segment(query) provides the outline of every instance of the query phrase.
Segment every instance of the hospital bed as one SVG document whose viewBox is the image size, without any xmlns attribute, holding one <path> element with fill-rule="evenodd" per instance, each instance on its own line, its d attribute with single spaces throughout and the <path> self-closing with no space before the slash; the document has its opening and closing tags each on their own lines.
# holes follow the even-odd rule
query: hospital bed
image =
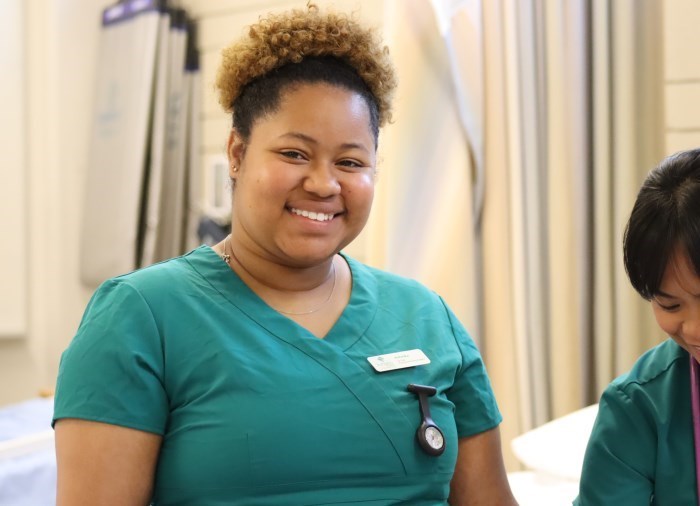
<svg viewBox="0 0 700 506">
<path fill-rule="evenodd" d="M 37 398 L 0 409 L 0 506 L 50 506 L 55 504 L 56 473 L 53 431 L 50 426 L 53 409 L 53 398 Z"/>
<path fill-rule="evenodd" d="M 554 420 L 514 438 L 511 442 L 511 448 L 516 457 L 523 466 L 525 470 L 509 473 L 508 478 L 513 492 L 520 506 L 561 506 L 570 505 L 578 493 L 579 482 L 585 450 L 599 406 L 595 404 Z"/>
</svg>

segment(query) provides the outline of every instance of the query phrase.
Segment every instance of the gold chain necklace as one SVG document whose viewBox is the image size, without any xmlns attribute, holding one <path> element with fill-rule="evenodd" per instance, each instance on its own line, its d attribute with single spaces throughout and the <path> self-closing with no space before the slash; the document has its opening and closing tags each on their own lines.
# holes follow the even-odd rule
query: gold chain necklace
<svg viewBox="0 0 700 506">
<path fill-rule="evenodd" d="M 273 310 L 286 315 L 297 316 L 312 314 L 318 311 L 330 301 L 334 293 L 336 286 L 336 279 L 337 281 L 336 273 L 335 262 L 332 262 L 332 269 L 333 283 L 332 288 L 325 300 L 321 302 L 318 306 L 312 309 L 298 312 L 286 311 L 276 308 L 268 303 Z M 227 253 L 229 242 L 231 235 L 229 234 L 224 241 L 223 253 L 219 255 L 226 264 L 230 265 L 231 257 L 233 257 L 238 265 L 250 276 L 254 279 L 254 277 L 243 265 L 237 258 L 231 247 L 230 250 L 230 254 Z"/>
</svg>

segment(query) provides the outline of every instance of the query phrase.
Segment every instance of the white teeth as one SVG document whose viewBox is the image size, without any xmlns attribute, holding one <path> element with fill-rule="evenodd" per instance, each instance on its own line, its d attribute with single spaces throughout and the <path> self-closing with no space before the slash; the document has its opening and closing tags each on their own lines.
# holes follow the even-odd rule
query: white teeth
<svg viewBox="0 0 700 506">
<path fill-rule="evenodd" d="M 334 214 L 327 214 L 318 212 L 310 212 L 306 210 L 302 210 L 294 208 L 291 208 L 291 212 L 297 215 L 305 217 L 320 222 L 329 221 L 333 218 Z"/>
</svg>

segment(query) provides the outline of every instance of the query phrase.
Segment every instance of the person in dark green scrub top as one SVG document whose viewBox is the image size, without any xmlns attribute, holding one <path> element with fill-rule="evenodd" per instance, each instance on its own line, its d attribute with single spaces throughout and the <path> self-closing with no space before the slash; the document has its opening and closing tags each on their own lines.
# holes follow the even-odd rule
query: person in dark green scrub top
<svg viewBox="0 0 700 506">
<path fill-rule="evenodd" d="M 364 229 L 373 199 L 379 127 L 388 122 L 395 77 L 387 52 L 374 33 L 346 15 L 320 12 L 313 4 L 304 9 L 262 17 L 241 40 L 224 50 L 217 81 L 221 105 L 234 116 L 227 144 L 233 195 L 231 234 L 217 246 L 201 246 L 183 256 L 106 281 L 92 297 L 74 339 L 62 357 L 56 391 L 55 412 L 59 504 L 292 506 L 297 505 L 513 505 L 504 469 L 498 428 L 501 418 L 476 344 L 440 297 L 417 282 L 362 265 L 340 251 Z"/>
<path fill-rule="evenodd" d="M 678 153 L 666 159 L 648 175 L 637 196 L 624 236 L 624 263 L 632 285 L 643 298 L 649 300 L 658 325 L 671 338 L 644 354 L 628 373 L 616 379 L 607 387 L 600 400 L 599 411 L 585 454 L 579 496 L 573 504 L 584 506 L 615 505 L 698 505 L 698 459 L 700 444 L 700 400 L 698 396 L 698 361 L 700 357 L 700 149 Z"/>
</svg>

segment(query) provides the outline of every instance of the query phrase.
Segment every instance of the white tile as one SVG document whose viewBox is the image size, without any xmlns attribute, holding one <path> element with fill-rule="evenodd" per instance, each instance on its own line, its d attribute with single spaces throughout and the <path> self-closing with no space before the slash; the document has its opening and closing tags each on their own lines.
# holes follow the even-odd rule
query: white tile
<svg viewBox="0 0 700 506">
<path fill-rule="evenodd" d="M 218 95 L 215 86 L 215 81 L 216 75 L 221 59 L 220 51 L 210 51 L 203 54 L 201 58 L 202 92 L 202 110 L 203 114 L 208 115 L 217 114 L 223 111 L 222 107 L 218 104 Z"/>
<path fill-rule="evenodd" d="M 216 17 L 249 11 L 259 14 L 273 10 L 281 10 L 289 8 L 304 8 L 306 1 L 282 0 L 184 0 L 183 4 L 193 16 L 200 18 L 209 17 Z M 358 12 L 362 18 L 369 22 L 379 22 L 382 18 L 384 1 L 380 0 L 314 0 L 322 9 L 326 7 L 345 12 Z"/>
<path fill-rule="evenodd" d="M 208 152 L 225 152 L 226 144 L 231 127 L 231 118 L 223 113 L 222 113 L 215 116 L 209 117 L 204 117 L 202 123 L 202 149 Z"/>
<path fill-rule="evenodd" d="M 263 12 L 289 4 L 291 0 L 184 0 L 183 4 L 193 16 L 200 17 L 217 16 L 245 11 Z M 300 2 L 296 2 L 295 8 L 304 4 Z"/>
<path fill-rule="evenodd" d="M 669 83 L 665 85 L 666 129 L 700 129 L 700 81 L 696 82 L 682 83 Z"/>
<path fill-rule="evenodd" d="M 700 147 L 700 129 L 696 131 L 680 132 L 666 132 L 665 155 L 670 155 L 679 151 L 697 148 Z"/>
<path fill-rule="evenodd" d="M 201 49 L 207 51 L 218 51 L 240 37 L 244 32 L 244 28 L 258 21 L 259 15 L 265 11 L 259 8 L 254 9 L 231 11 L 223 11 L 219 14 L 213 15 L 202 16 L 199 21 L 199 44 Z M 283 3 L 279 3 L 280 11 L 287 8 L 298 7 L 299 2 L 292 2 L 288 0 Z"/>
<path fill-rule="evenodd" d="M 665 73 L 666 80 L 700 79 L 700 59 L 697 55 L 700 51 L 700 2 L 696 0 L 663 0 Z"/>
</svg>

